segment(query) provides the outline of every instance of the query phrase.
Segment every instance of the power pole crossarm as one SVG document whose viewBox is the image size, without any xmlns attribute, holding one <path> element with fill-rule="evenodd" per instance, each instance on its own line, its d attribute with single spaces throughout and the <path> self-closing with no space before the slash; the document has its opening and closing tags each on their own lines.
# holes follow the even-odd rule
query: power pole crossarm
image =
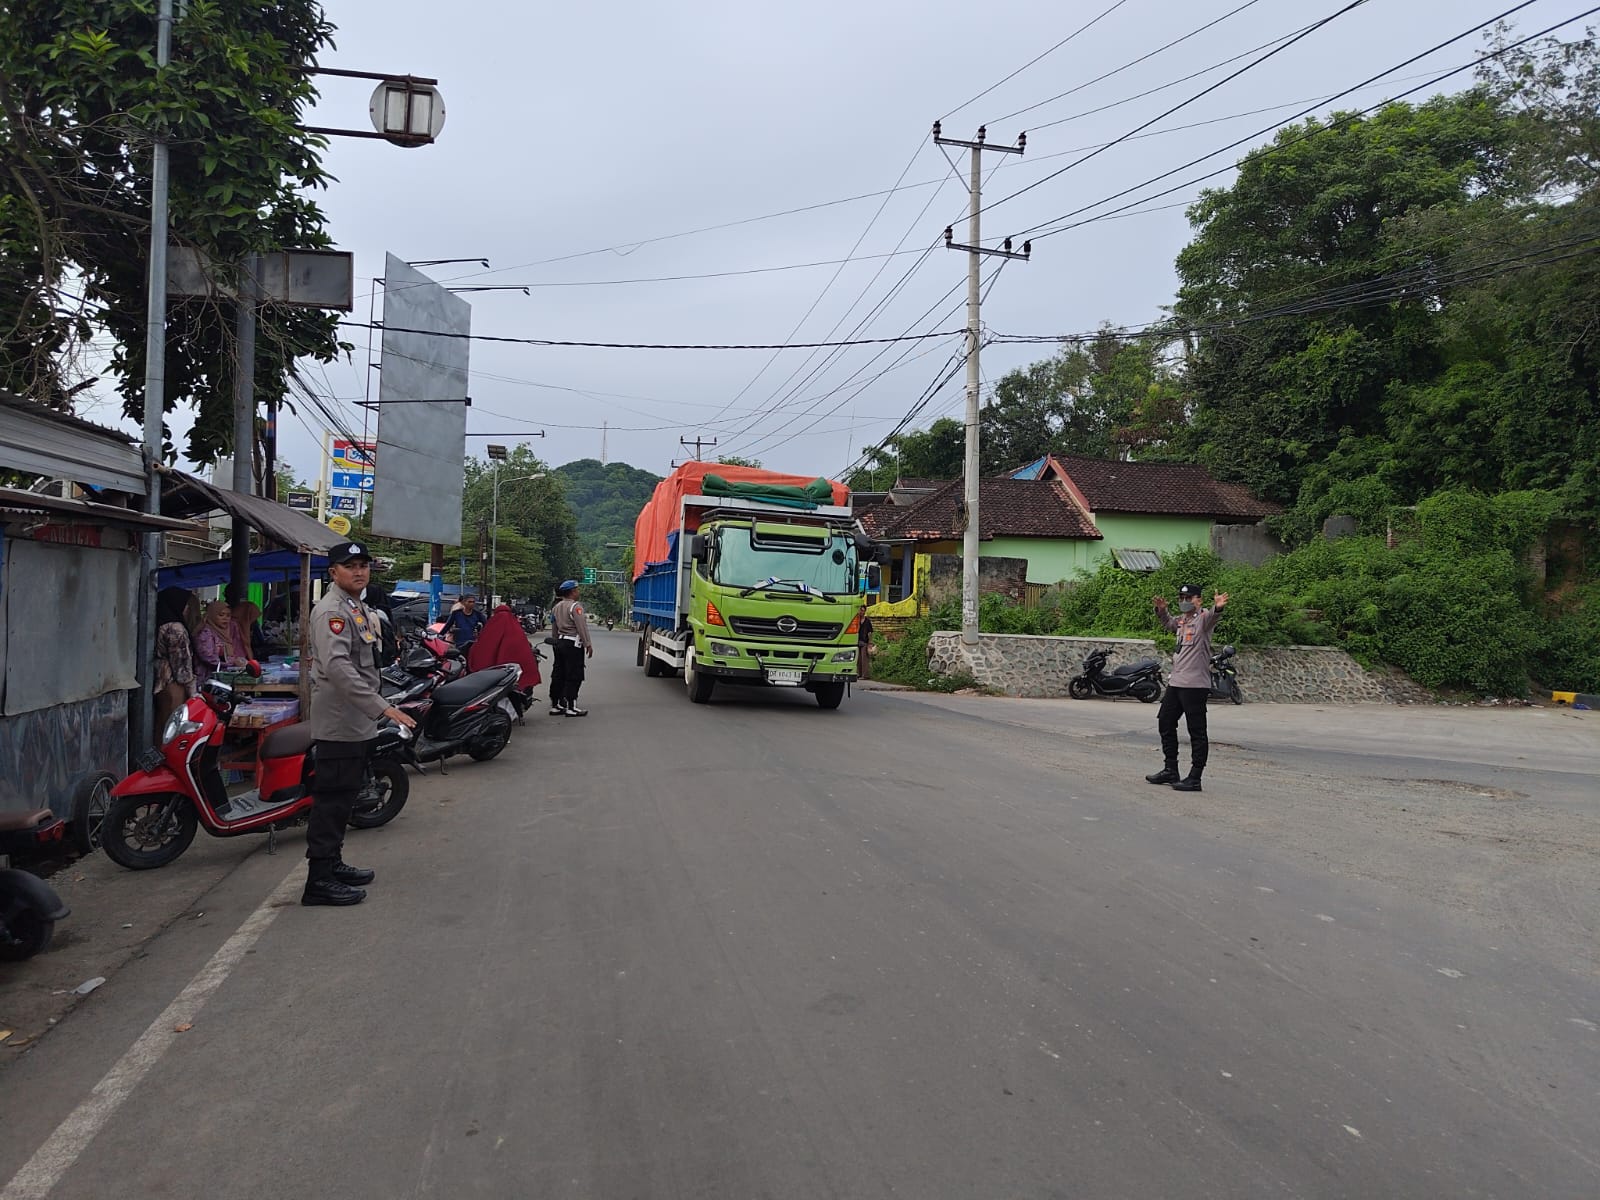
<svg viewBox="0 0 1600 1200">
<path fill-rule="evenodd" d="M 980 484 L 980 363 L 981 323 L 980 261 L 987 256 L 1028 260 L 1032 246 L 1025 242 L 1020 252 L 1013 251 L 1009 237 L 998 250 L 981 246 L 981 216 L 982 154 L 985 150 L 1018 155 L 1025 153 L 1026 133 L 1019 134 L 1016 146 L 988 144 L 985 127 L 979 127 L 975 141 L 944 138 L 939 121 L 932 126 L 935 145 L 964 147 L 970 151 L 969 182 L 969 244 L 955 244 L 952 229 L 947 227 L 944 234 L 947 247 L 968 253 L 968 270 L 965 457 L 964 462 L 964 494 L 962 639 L 965 644 L 976 645 L 979 634 Z"/>
<path fill-rule="evenodd" d="M 714 438 L 707 440 L 697 437 L 692 440 L 680 437 L 680 444 L 686 449 L 692 448 L 694 452 L 693 461 L 703 461 L 703 447 L 715 448 L 718 440 Z"/>
</svg>

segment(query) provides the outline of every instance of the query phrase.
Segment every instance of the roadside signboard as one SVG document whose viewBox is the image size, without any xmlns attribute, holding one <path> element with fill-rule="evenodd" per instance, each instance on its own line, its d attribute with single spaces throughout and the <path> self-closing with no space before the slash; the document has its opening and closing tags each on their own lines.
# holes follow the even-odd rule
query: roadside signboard
<svg viewBox="0 0 1600 1200">
<path fill-rule="evenodd" d="M 315 493 L 303 491 L 292 491 L 287 494 L 286 501 L 288 508 L 298 511 L 314 511 L 317 506 L 317 497 Z"/>
</svg>

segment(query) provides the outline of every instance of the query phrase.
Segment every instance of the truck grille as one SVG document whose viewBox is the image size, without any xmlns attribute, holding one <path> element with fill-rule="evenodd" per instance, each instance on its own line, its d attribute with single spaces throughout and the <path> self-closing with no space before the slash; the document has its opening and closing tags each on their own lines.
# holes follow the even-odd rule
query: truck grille
<svg viewBox="0 0 1600 1200">
<path fill-rule="evenodd" d="M 841 624 L 799 620 L 791 617 L 767 618 L 734 616 L 730 618 L 733 633 L 749 637 L 831 641 L 837 639 L 842 629 Z"/>
</svg>

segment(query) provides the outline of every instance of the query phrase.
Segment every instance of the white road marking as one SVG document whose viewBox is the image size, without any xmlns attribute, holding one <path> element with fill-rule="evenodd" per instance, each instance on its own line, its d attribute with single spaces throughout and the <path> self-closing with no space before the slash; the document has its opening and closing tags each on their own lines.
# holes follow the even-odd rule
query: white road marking
<svg viewBox="0 0 1600 1200">
<path fill-rule="evenodd" d="M 44 1200 L 96 1136 L 173 1043 L 184 1036 L 175 1027 L 192 1025 L 210 996 L 217 990 L 276 917 L 281 903 L 302 886 L 304 867 L 298 864 L 211 958 L 41 1146 L 0 1193 L 0 1200 Z"/>
</svg>

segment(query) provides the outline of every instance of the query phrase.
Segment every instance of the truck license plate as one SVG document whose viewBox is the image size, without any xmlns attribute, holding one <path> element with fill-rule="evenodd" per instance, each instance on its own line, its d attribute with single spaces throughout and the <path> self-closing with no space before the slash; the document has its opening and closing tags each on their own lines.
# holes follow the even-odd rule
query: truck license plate
<svg viewBox="0 0 1600 1200">
<path fill-rule="evenodd" d="M 772 685 L 779 686 L 798 686 L 802 684 L 804 676 L 803 671 L 795 670 L 768 669 L 766 673 L 767 682 Z"/>
</svg>

